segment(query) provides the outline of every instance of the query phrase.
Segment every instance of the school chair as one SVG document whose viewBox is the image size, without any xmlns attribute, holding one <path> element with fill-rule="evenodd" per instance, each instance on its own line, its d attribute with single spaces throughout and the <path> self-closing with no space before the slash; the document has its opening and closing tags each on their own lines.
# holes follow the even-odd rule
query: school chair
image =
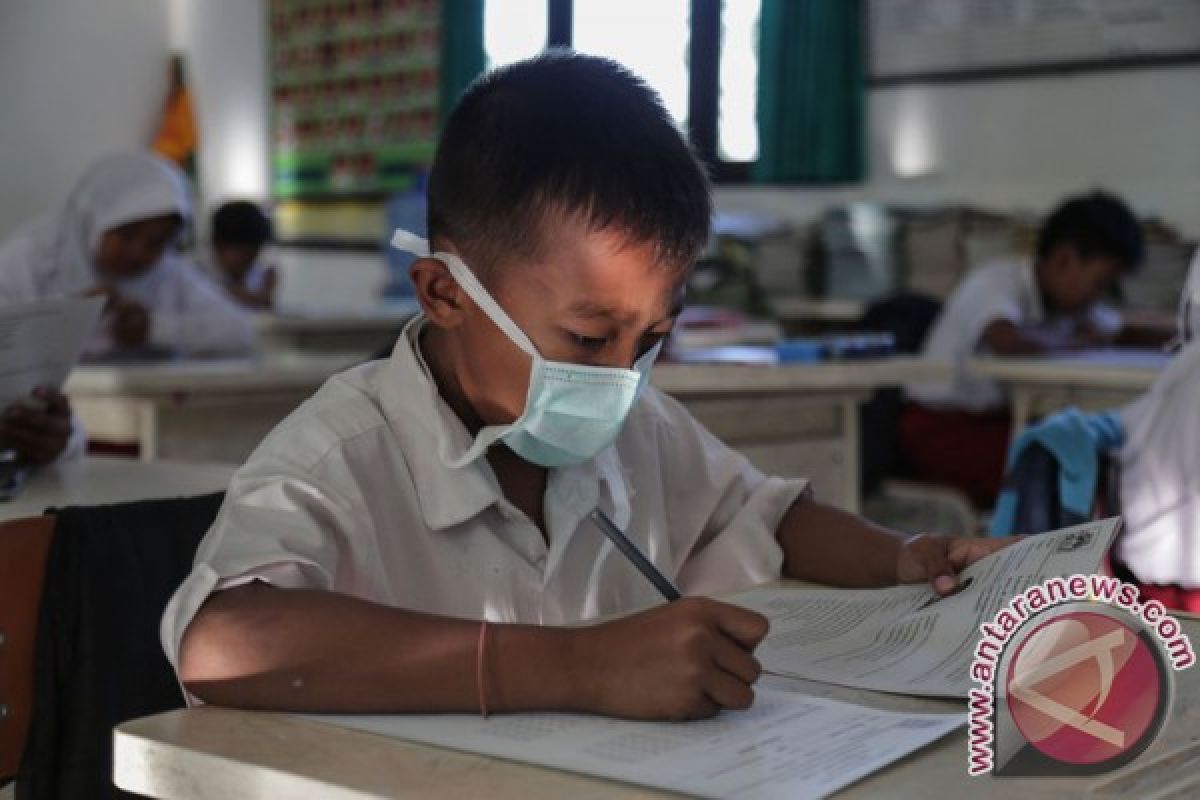
<svg viewBox="0 0 1200 800">
<path fill-rule="evenodd" d="M 1074 407 L 1051 415 L 1020 433 L 1009 448 L 1005 480 L 995 508 L 991 525 L 991 535 L 1001 536 L 1019 532 L 1038 533 L 1082 523 L 1093 517 L 1097 492 L 1103 485 L 1101 468 L 1109 451 L 1120 447 L 1124 434 L 1119 418 L 1115 412 L 1087 414 Z"/>
<path fill-rule="evenodd" d="M 54 517 L 44 516 L 0 522 L 0 787 L 16 778 L 32 717 L 34 670 L 34 644 L 47 556 L 54 528 Z"/>
<path fill-rule="evenodd" d="M 198 497 L 59 509 L 45 516 L 0 524 L 0 584 L 5 602 L 0 603 L 0 627 L 7 637 L 0 650 L 0 701 L 11 710 L 0 722 L 0 778 L 15 779 L 23 797 L 45 800 L 67 797 L 132 798 L 112 785 L 112 728 L 123 721 L 184 706 L 182 692 L 159 644 L 159 620 L 168 600 L 190 570 L 197 545 L 215 518 L 224 494 L 218 493 Z"/>
<path fill-rule="evenodd" d="M 902 388 L 878 389 L 860 409 L 860 459 L 863 491 L 869 515 L 899 530 L 968 535 L 977 533 L 979 522 L 969 499 L 957 489 L 907 478 L 911 472 L 900 439 L 900 424 L 905 402 Z M 941 303 L 931 296 L 913 292 L 899 292 L 870 304 L 855 327 L 858 331 L 892 334 L 897 354 L 915 355 L 921 352 L 924 342 L 941 309 Z"/>
<path fill-rule="evenodd" d="M 1119 486 L 1119 461 L 1109 455 L 1123 442 L 1124 434 L 1116 413 L 1086 414 L 1073 408 L 1054 414 L 1025 430 L 1013 443 L 1009 452 L 1006 478 L 991 523 L 991 536 L 1002 536 L 1016 533 L 1037 534 L 1121 513 Z M 1171 585 L 1144 583 L 1129 568 L 1109 556 L 1105 558 L 1104 571 L 1138 587 L 1142 603 L 1155 598 L 1167 608 L 1195 613 L 1200 612 L 1200 590 Z"/>
</svg>

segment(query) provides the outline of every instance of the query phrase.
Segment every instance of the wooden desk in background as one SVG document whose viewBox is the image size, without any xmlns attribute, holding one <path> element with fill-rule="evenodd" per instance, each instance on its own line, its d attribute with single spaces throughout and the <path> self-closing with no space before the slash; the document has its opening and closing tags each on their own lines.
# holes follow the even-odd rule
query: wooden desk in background
<svg viewBox="0 0 1200 800">
<path fill-rule="evenodd" d="M 661 390 L 677 398 L 718 437 L 747 456 L 757 467 L 771 474 L 811 477 L 818 498 L 857 511 L 860 499 L 858 407 L 876 389 L 913 381 L 945 379 L 949 365 L 909 357 L 872 361 L 774 366 L 702 365 L 662 364 L 655 368 L 651 381 Z M 332 374 L 354 364 L 356 357 L 292 353 L 264 356 L 256 360 L 169 363 L 160 365 L 86 366 L 76 369 L 65 388 L 91 439 L 136 446 L 143 460 L 165 459 L 242 463 L 267 433 Z"/>
<path fill-rule="evenodd" d="M 1169 354 L 1153 351 L 1125 351 L 1113 350 L 1062 357 L 1020 358 L 987 357 L 970 360 L 968 368 L 978 374 L 998 381 L 1008 389 L 1011 398 L 1014 438 L 1033 420 L 1071 406 L 1093 412 L 1120 408 L 1144 393 L 1169 361 Z"/>
<path fill-rule="evenodd" d="M 17 498 L 9 502 L 0 502 L 0 520 L 41 515 L 48 506 L 97 505 L 149 499 L 191 496 L 225 489 L 236 467 L 229 464 L 190 464 L 158 461 L 152 464 L 126 459 L 88 457 L 69 463 L 43 468 L 33 473 Z"/>
<path fill-rule="evenodd" d="M 406 322 L 417 312 L 416 302 L 411 305 L 382 306 L 345 312 L 316 311 L 308 312 L 297 310 L 254 314 L 254 319 L 259 349 L 270 352 L 355 353 L 368 357 L 393 345 Z"/>
<path fill-rule="evenodd" d="M 428 746 L 298 719 L 286 715 L 215 708 L 198 708 L 169 712 L 121 724 L 115 732 L 114 775 L 118 787 L 163 800 L 245 800 L 267 797 L 356 799 L 377 798 L 451 798 L 486 797 L 495 800 L 531 800 L 566 797 L 588 800 L 642 800 L 676 795 L 633 785 Z M 928 797 L 1045 800 L 1080 797 L 1125 797 L 1184 798 L 1200 794 L 1200 774 L 1193 767 L 1200 755 L 1200 667 L 1176 673 L 1172 713 L 1160 738 L 1131 764 L 1106 775 L 1082 778 L 1016 778 L 970 777 L 967 773 L 967 734 L 965 728 L 836 794 L 842 799 L 878 798 L 923 800 Z M 764 676 L 763 684 L 884 709 L 932 712 L 966 708 L 960 701 L 902 696 Z M 1181 618 L 1181 627 L 1194 643 L 1200 636 L 1200 621 Z"/>
<path fill-rule="evenodd" d="M 900 357 L 881 360 L 769 366 L 662 364 L 652 372 L 652 385 L 680 400 L 696 418 L 725 443 L 746 455 L 755 466 L 767 473 L 786 477 L 809 476 L 818 499 L 858 512 L 861 499 L 861 473 L 859 461 L 859 407 L 876 389 L 900 386 L 904 383 L 946 379 L 950 365 L 918 358 Z"/>
<path fill-rule="evenodd" d="M 120 365 L 83 365 L 72 372 L 63 388 L 93 441 L 135 446 L 142 461 L 170 460 L 242 463 L 262 438 L 281 420 L 331 376 L 363 360 L 358 354 L 320 354 L 278 353 L 247 359 Z"/>
<path fill-rule="evenodd" d="M 865 301 L 840 298 L 818 298 L 799 296 L 770 297 L 769 303 L 773 314 L 789 336 L 808 335 L 851 329 L 861 320 L 867 306 Z"/>
</svg>

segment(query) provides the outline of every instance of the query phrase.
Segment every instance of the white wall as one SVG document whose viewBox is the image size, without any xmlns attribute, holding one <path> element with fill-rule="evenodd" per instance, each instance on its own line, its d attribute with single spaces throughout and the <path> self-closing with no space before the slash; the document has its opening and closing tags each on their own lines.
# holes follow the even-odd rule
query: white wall
<svg viewBox="0 0 1200 800">
<path fill-rule="evenodd" d="M 917 204 L 964 202 L 991 208 L 1043 211 L 1066 193 L 1101 185 L 1126 195 L 1140 212 L 1160 214 L 1192 235 L 1200 235 L 1200 66 L 1005 81 L 872 90 L 868 103 L 869 176 L 864 185 L 842 190 L 735 188 L 717 190 L 718 205 L 727 210 L 764 210 L 797 220 L 810 219 L 832 204 L 859 198 Z M 165 90 L 166 57 L 174 49 L 185 53 L 200 129 L 199 181 L 204 209 L 232 196 L 268 197 L 268 91 L 265 2 L 255 0 L 0 0 L 0 154 L 0 235 L 57 202 L 83 168 L 99 153 L 146 143 L 153 132 Z M 356 301 L 370 302 L 363 289 L 383 282 L 382 262 L 326 253 L 288 265 L 289 297 L 317 299 L 328 287 L 327 274 L 352 274 Z"/>
<path fill-rule="evenodd" d="M 266 10 L 262 0 L 169 0 L 171 47 L 184 55 L 189 84 L 192 90 L 200 138 L 197 181 L 205 210 L 233 197 L 261 201 L 269 199 L 268 87 Z"/>
<path fill-rule="evenodd" d="M 24 221 L 57 206 L 82 171 L 97 157 L 111 152 L 147 146 L 155 132 L 166 89 L 168 55 L 166 6 L 153 0 L 0 0 L 0 237 L 4 237 Z"/>
<path fill-rule="evenodd" d="M 1140 213 L 1158 214 L 1194 236 L 1200 235 L 1200 67 L 1180 67 L 949 85 L 875 89 L 868 95 L 868 180 L 861 186 L 840 190 L 761 189 L 724 189 L 717 191 L 719 205 L 729 210 L 761 210 L 800 220 L 812 218 L 831 203 L 857 199 L 919 204 L 962 202 L 998 209 L 1044 211 L 1063 195 L 1100 185 L 1124 195 Z"/>
</svg>

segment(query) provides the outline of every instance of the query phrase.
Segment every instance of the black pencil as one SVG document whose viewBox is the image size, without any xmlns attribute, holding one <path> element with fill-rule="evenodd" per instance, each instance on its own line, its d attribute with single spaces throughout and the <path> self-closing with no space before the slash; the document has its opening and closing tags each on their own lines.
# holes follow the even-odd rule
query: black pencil
<svg viewBox="0 0 1200 800">
<path fill-rule="evenodd" d="M 604 512 L 597 508 L 589 516 L 597 526 L 612 542 L 616 547 L 662 594 L 667 601 L 675 601 L 682 597 L 680 592 L 646 557 L 607 516 Z"/>
</svg>

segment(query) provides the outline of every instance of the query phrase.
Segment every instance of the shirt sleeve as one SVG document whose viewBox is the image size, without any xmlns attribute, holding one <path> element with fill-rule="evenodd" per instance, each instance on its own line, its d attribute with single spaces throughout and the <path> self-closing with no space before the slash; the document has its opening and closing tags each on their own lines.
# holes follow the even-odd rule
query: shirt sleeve
<svg viewBox="0 0 1200 800">
<path fill-rule="evenodd" d="M 333 589 L 341 565 L 351 557 L 345 532 L 365 529 L 359 505 L 332 491 L 328 481 L 310 472 L 287 465 L 267 463 L 244 468 L 234 478 L 217 519 L 200 544 L 193 569 L 167 605 L 160 627 L 161 641 L 169 662 L 178 669 L 179 647 L 185 631 L 204 602 L 214 592 L 260 579 L 281 588 Z"/>
<path fill-rule="evenodd" d="M 1001 273 L 980 271 L 967 280 L 956 295 L 951 298 L 949 313 L 954 314 L 957 322 L 954 329 L 967 353 L 978 352 L 983 346 L 982 335 L 992 323 L 1003 320 L 1019 325 L 1027 321 L 1014 288 L 1007 287 L 995 279 Z"/>
<path fill-rule="evenodd" d="M 25 231 L 19 231 L 0 245 L 0 299 L 6 303 L 30 302 L 38 299 L 37 287 L 33 272 L 38 256 L 33 236 Z"/>
<path fill-rule="evenodd" d="M 673 532 L 690 536 L 677 579 L 681 590 L 689 594 L 722 594 L 780 578 L 784 555 L 775 535 L 783 516 L 808 488 L 807 480 L 767 477 L 742 456 L 717 439 L 672 398 L 657 395 L 665 410 L 665 425 L 659 446 L 663 447 L 668 518 Z"/>
<path fill-rule="evenodd" d="M 181 261 L 171 266 L 170 299 L 160 307 L 151 310 L 150 339 L 153 345 L 186 355 L 205 354 L 242 354 L 250 351 L 254 344 L 254 331 L 251 319 L 210 280 L 189 263 Z"/>
</svg>

